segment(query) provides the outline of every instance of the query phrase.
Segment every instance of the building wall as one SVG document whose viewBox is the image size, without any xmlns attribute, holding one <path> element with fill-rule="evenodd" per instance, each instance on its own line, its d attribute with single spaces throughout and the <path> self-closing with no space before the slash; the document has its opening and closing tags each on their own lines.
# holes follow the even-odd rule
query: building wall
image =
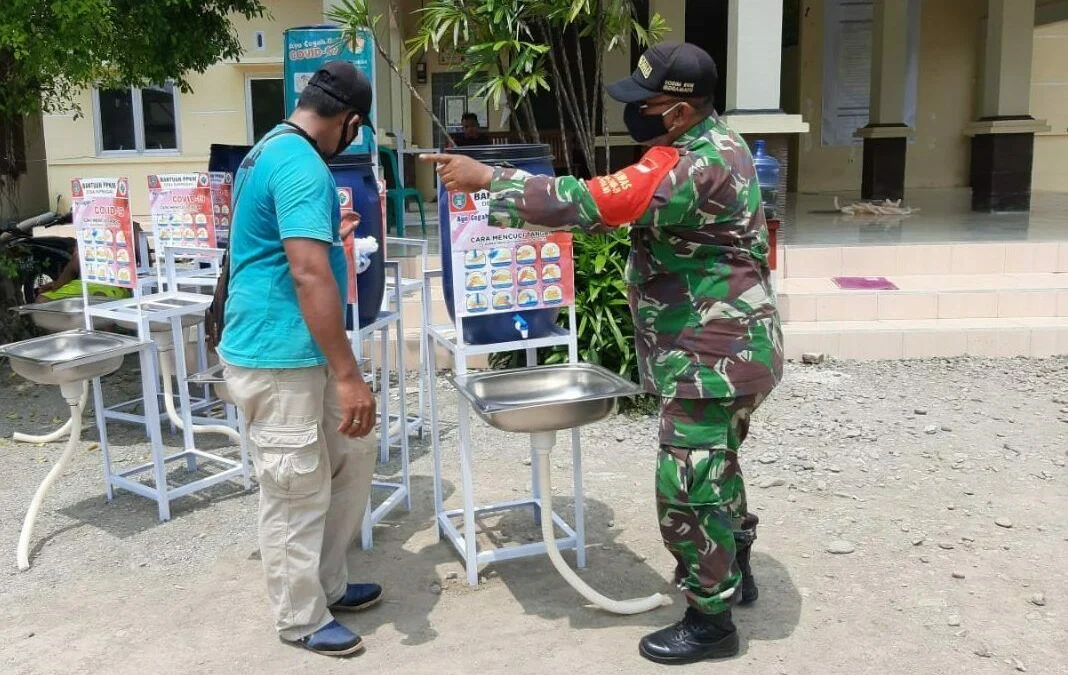
<svg viewBox="0 0 1068 675">
<path fill-rule="evenodd" d="M 1036 28 L 1032 69 L 1031 114 L 1037 119 L 1045 119 L 1052 129 L 1049 133 L 1036 135 L 1033 171 L 1033 189 L 1063 192 L 1068 192 L 1068 20 Z"/>
<path fill-rule="evenodd" d="M 131 182 L 132 210 L 136 217 L 145 217 L 148 212 L 146 178 L 149 173 L 206 170 L 211 143 L 248 144 L 246 113 L 246 77 L 253 75 L 282 77 L 283 31 L 285 27 L 322 23 L 322 6 L 321 0 L 267 0 L 270 17 L 249 21 L 239 17 L 234 23 L 246 52 L 241 63 L 218 63 L 202 74 L 193 74 L 188 78 L 193 91 L 178 95 L 179 152 L 166 155 L 143 155 L 101 157 L 97 155 L 91 92 L 87 90 L 74 95 L 82 114 L 46 115 L 43 120 L 44 142 L 48 159 L 47 186 L 48 194 L 62 196 L 67 204 L 71 178 L 89 176 L 127 176 Z M 265 32 L 264 50 L 255 49 L 255 31 Z"/>
<path fill-rule="evenodd" d="M 969 141 L 962 128 L 972 120 L 978 70 L 979 38 L 979 21 L 985 13 L 985 3 L 954 0 L 923 0 L 922 6 L 917 101 L 916 139 L 909 145 L 906 173 L 906 187 L 955 187 L 968 185 Z M 799 74 L 800 112 L 811 126 L 810 133 L 799 138 L 798 190 L 809 192 L 860 190 L 862 159 L 861 146 L 821 147 L 824 4 L 822 0 L 807 0 L 802 11 Z"/>
</svg>

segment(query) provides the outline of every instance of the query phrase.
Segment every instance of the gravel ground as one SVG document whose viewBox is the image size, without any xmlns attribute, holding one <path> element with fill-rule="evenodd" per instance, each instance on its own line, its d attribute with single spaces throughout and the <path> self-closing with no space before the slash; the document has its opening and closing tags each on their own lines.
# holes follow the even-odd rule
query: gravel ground
<svg viewBox="0 0 1068 675">
<path fill-rule="evenodd" d="M 681 672 L 810 673 L 1065 673 L 1068 661 L 1068 493 L 1065 466 L 1068 443 L 1068 360 L 966 360 L 790 366 L 787 379 L 759 412 L 744 453 L 750 505 L 763 520 L 753 559 L 762 594 L 756 606 L 734 612 L 743 636 L 743 653 L 730 663 L 677 668 Z M 467 586 L 456 554 L 433 535 L 430 449 L 423 443 L 413 444 L 413 513 L 398 510 L 377 531 L 373 552 L 353 551 L 353 567 L 386 587 L 387 600 L 377 609 L 342 620 L 366 637 L 368 652 L 355 660 L 335 661 L 282 645 L 274 636 L 264 597 L 255 536 L 256 496 L 228 485 L 172 504 L 173 520 L 160 524 L 151 501 L 125 493 L 105 504 L 95 429 L 90 429 L 75 459 L 50 494 L 36 529 L 32 571 L 16 573 L 13 556 L 21 520 L 33 491 L 63 447 L 36 447 L 0 440 L 6 479 L 0 495 L 0 592 L 0 672 L 16 675 L 55 673 L 290 673 L 294 672 L 547 673 L 565 669 L 593 673 L 665 672 L 639 658 L 635 643 L 645 633 L 677 618 L 681 604 L 635 617 L 616 617 L 588 608 L 541 557 L 490 566 L 477 590 Z M 597 589 L 619 598 L 669 592 L 670 558 L 659 543 L 652 493 L 655 420 L 618 416 L 582 431 L 589 559 L 582 576 Z M 474 459 L 479 502 L 514 499 L 531 488 L 526 438 L 497 433 L 476 422 Z M 45 431 L 65 409 L 56 389 L 29 385 L 0 368 L 0 437 L 9 440 L 12 430 Z M 486 534 L 500 542 L 535 540 L 539 535 L 528 514 L 517 511 L 483 522 Z M 453 396 L 442 386 L 448 504 L 459 505 Z M 148 456 L 143 431 L 117 423 L 111 427 L 112 453 L 129 467 Z M 564 434 L 554 458 L 555 509 L 569 518 L 571 456 Z M 135 390 L 135 375 L 126 371 L 108 381 L 108 392 Z M 174 468 L 172 480 L 185 480 L 184 467 Z M 382 473 L 397 472 L 396 459 Z"/>
</svg>

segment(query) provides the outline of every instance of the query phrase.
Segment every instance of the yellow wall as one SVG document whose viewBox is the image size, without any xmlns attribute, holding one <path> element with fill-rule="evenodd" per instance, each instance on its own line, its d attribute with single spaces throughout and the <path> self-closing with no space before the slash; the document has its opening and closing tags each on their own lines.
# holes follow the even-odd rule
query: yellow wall
<svg viewBox="0 0 1068 675">
<path fill-rule="evenodd" d="M 1032 68 L 1031 115 L 1038 119 L 1045 119 L 1051 127 L 1050 132 L 1036 136 L 1033 175 L 1033 189 L 1068 192 L 1068 20 L 1036 28 Z"/>
<path fill-rule="evenodd" d="M 148 211 L 146 177 L 150 173 L 206 170 L 211 143 L 248 144 L 248 138 L 245 101 L 246 77 L 250 75 L 282 76 L 283 28 L 322 22 L 322 3 L 318 0 L 274 0 L 266 2 L 271 16 L 250 21 L 238 17 L 234 23 L 246 52 L 240 64 L 219 63 L 202 74 L 193 73 L 189 78 L 192 92 L 178 95 L 179 151 L 168 155 L 138 155 L 118 157 L 98 157 L 96 152 L 92 99 L 89 90 L 75 96 L 83 115 L 46 115 L 43 120 L 48 162 L 48 193 L 68 198 L 71 178 L 87 176 L 127 176 L 131 182 L 132 209 L 135 216 L 145 217 Z M 254 31 L 265 31 L 265 49 L 255 50 Z"/>
<path fill-rule="evenodd" d="M 922 6 L 917 102 L 916 139 L 909 145 L 906 169 L 906 187 L 951 187 L 968 185 L 969 141 L 962 128 L 972 120 L 978 64 L 979 19 L 985 14 L 985 3 L 954 0 L 923 0 Z M 824 2 L 820 0 L 807 0 L 802 14 L 800 57 L 800 111 L 811 126 L 810 133 L 801 137 L 797 167 L 798 190 L 812 192 L 860 190 L 862 163 L 861 146 L 821 147 Z"/>
</svg>

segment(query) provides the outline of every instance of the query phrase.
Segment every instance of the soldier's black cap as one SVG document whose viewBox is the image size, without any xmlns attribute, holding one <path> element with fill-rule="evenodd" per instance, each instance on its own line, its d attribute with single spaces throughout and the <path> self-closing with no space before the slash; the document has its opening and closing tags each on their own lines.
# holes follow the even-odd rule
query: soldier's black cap
<svg viewBox="0 0 1068 675">
<path fill-rule="evenodd" d="M 364 124 L 374 130 L 369 118 L 372 107 L 372 87 L 367 77 L 350 62 L 338 60 L 326 63 L 315 72 L 308 82 L 307 86 L 312 86 L 324 91 L 327 95 L 360 114 Z"/>
<path fill-rule="evenodd" d="M 637 67 L 630 76 L 608 86 L 607 91 L 612 98 L 623 103 L 636 103 L 661 94 L 673 95 L 685 98 L 700 98 L 714 95 L 718 77 L 716 64 L 710 55 L 698 46 L 688 43 L 671 43 L 665 42 L 654 46 L 645 51 L 638 60 Z"/>
</svg>

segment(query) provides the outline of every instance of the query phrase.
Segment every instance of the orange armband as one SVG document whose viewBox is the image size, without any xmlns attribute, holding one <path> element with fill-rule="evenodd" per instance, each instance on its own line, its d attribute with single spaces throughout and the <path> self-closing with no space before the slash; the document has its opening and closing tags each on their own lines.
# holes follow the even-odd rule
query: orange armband
<svg viewBox="0 0 1068 675">
<path fill-rule="evenodd" d="M 606 225 L 616 227 L 637 220 L 647 209 L 657 188 L 679 161 L 679 151 L 672 146 L 651 148 L 638 163 L 629 166 L 611 175 L 594 177 L 586 182 L 600 213 L 602 222 Z"/>
</svg>

